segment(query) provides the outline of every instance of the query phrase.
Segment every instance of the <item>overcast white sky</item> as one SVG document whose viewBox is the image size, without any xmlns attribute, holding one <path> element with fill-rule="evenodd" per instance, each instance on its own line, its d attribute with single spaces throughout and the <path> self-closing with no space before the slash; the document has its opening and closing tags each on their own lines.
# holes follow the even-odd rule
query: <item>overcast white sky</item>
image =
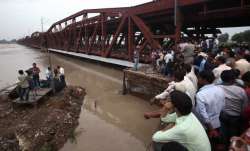
<svg viewBox="0 0 250 151">
<path fill-rule="evenodd" d="M 84 9 L 98 8 L 115 7 L 122 7 L 131 6 L 142 3 L 147 2 L 152 0 L 0 0 L 0 39 L 4 38 L 9 40 L 15 38 L 20 38 L 26 35 L 28 35 L 36 31 L 41 31 L 41 17 L 45 18 L 44 19 L 44 29 L 46 30 L 55 22 L 75 13 Z M 246 29 L 250 29 L 250 26 L 245 28 L 229 29 L 223 30 L 223 32 L 227 32 L 231 34 L 237 32 L 239 32 Z"/>
</svg>

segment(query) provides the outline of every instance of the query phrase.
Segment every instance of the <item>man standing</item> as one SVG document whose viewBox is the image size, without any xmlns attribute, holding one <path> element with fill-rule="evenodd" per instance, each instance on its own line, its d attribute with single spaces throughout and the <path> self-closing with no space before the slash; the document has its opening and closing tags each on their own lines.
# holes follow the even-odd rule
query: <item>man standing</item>
<svg viewBox="0 0 250 151">
<path fill-rule="evenodd" d="M 64 85 L 62 86 L 66 86 L 65 77 L 64 68 L 60 66 L 57 66 L 57 69 L 59 73 L 59 78 L 60 82 Z"/>
<path fill-rule="evenodd" d="M 184 62 L 186 64 L 193 64 L 194 59 L 194 55 L 195 45 L 190 41 L 189 40 L 188 45 L 185 46 L 183 50 Z"/>
<path fill-rule="evenodd" d="M 240 70 L 240 74 L 241 76 L 245 74 L 246 72 L 250 71 L 250 63 L 244 58 L 243 58 L 239 59 L 239 60 L 235 62 L 235 69 L 236 69 Z M 247 58 L 248 57 L 250 57 L 249 55 L 244 56 Z"/>
<path fill-rule="evenodd" d="M 234 136 L 238 136 L 241 134 L 242 122 L 242 113 L 243 109 L 247 106 L 248 102 L 248 98 L 244 89 L 238 86 L 234 85 L 235 81 L 235 74 L 233 70 L 227 70 L 222 72 L 221 77 L 221 78 L 223 82 L 221 86 L 223 89 L 225 96 L 225 106 L 222 111 L 220 115 L 221 126 L 226 146 L 229 146 L 229 142 L 231 137 Z"/>
<path fill-rule="evenodd" d="M 231 70 L 231 67 L 228 66 L 224 63 L 226 63 L 226 59 L 224 57 L 220 56 L 217 58 L 216 59 L 216 64 L 219 66 L 215 68 L 214 67 L 213 71 L 212 71 L 215 77 L 215 79 L 214 83 L 216 84 L 220 84 L 222 82 L 220 77 L 222 72 L 226 70 Z"/>
<path fill-rule="evenodd" d="M 36 63 L 33 63 L 32 72 L 33 77 L 34 85 L 36 88 L 40 87 L 40 75 L 39 77 L 40 70 L 37 66 Z"/>
<path fill-rule="evenodd" d="M 221 110 L 222 110 L 225 104 L 225 97 L 223 89 L 218 86 L 214 85 L 213 82 L 215 78 L 212 72 L 210 71 L 203 71 L 199 74 L 198 81 L 200 87 L 201 87 L 199 91 L 196 96 L 196 111 L 199 116 L 201 121 L 206 128 L 210 137 L 219 135 L 219 129 L 221 126 L 219 118 Z"/>
<path fill-rule="evenodd" d="M 137 71 L 138 70 L 139 60 L 139 51 L 140 47 L 138 45 L 134 51 L 134 70 Z"/>
<path fill-rule="evenodd" d="M 19 82 L 18 81 L 19 91 L 19 96 L 21 101 L 23 101 L 24 99 L 24 95 L 25 97 L 25 101 L 27 101 L 29 98 L 29 84 L 27 76 L 25 75 L 23 70 L 19 70 L 18 72 L 19 74 L 18 78 Z"/>
</svg>

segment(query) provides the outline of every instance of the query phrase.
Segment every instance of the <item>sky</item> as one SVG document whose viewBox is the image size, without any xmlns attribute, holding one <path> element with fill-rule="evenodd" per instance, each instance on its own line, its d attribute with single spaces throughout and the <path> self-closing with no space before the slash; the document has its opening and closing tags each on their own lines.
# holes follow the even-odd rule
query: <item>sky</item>
<svg viewBox="0 0 250 151">
<path fill-rule="evenodd" d="M 31 34 L 36 31 L 41 31 L 41 18 L 43 18 L 44 26 L 44 30 L 46 30 L 55 22 L 75 13 L 84 9 L 100 8 L 117 7 L 125 7 L 140 4 L 151 1 L 152 0 L 0 0 L 0 39 L 5 39 L 9 40 L 14 39 L 18 39 Z M 222 32 L 227 32 L 231 35 L 234 33 L 242 31 L 250 28 L 249 26 L 244 28 L 235 28 L 223 29 Z"/>
</svg>

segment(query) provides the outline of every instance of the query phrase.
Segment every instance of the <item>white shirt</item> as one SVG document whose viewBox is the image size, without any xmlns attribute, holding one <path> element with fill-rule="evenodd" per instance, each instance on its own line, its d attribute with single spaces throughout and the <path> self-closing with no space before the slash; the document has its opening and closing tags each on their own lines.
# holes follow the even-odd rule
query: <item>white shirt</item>
<svg viewBox="0 0 250 151">
<path fill-rule="evenodd" d="M 168 64 L 168 62 L 173 61 L 173 55 L 169 53 L 167 53 L 164 58 L 166 64 Z"/>
<path fill-rule="evenodd" d="M 181 52 L 183 52 L 185 47 L 189 44 L 185 42 L 186 43 L 180 43 L 179 45 Z"/>
<path fill-rule="evenodd" d="M 184 78 L 185 79 L 180 82 L 170 82 L 168 87 L 165 91 L 160 94 L 154 97 L 157 99 L 166 99 L 172 91 L 177 90 L 187 94 L 191 99 L 192 101 L 193 106 L 195 103 L 195 95 L 197 90 L 191 81 L 190 79 L 185 76 Z"/>
<path fill-rule="evenodd" d="M 214 83 L 218 84 L 221 80 L 220 79 L 221 73 L 226 70 L 231 70 L 231 67 L 230 67 L 225 64 L 222 64 L 220 65 L 216 68 L 212 70 L 214 71 L 212 71 L 215 77 L 215 79 Z"/>
<path fill-rule="evenodd" d="M 62 67 L 60 67 L 59 72 L 60 75 L 64 75 L 64 68 Z"/>
<path fill-rule="evenodd" d="M 225 97 L 223 89 L 213 84 L 209 84 L 202 87 L 199 91 L 196 96 L 196 108 L 195 108 L 197 113 L 201 119 L 200 119 L 203 124 L 205 124 L 210 123 L 213 129 L 219 128 L 221 125 L 220 126 L 220 121 L 219 119 L 220 113 L 225 105 Z"/>
<path fill-rule="evenodd" d="M 241 75 L 240 73 L 241 76 L 247 72 L 250 71 L 250 63 L 245 59 L 241 59 L 235 62 L 235 68 L 240 70 L 240 71 Z"/>
<path fill-rule="evenodd" d="M 193 66 L 191 72 L 190 72 L 185 76 L 190 79 L 194 86 L 197 91 L 198 84 L 198 80 L 197 77 L 194 72 L 194 68 Z"/>
<path fill-rule="evenodd" d="M 51 70 L 46 69 L 46 73 L 44 74 L 46 74 L 46 78 L 51 78 L 52 77 L 52 73 Z"/>
</svg>

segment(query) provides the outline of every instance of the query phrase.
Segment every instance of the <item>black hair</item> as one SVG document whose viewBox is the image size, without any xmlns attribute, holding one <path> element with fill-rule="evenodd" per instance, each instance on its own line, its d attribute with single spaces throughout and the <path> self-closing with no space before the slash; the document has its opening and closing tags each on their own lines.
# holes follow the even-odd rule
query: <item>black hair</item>
<svg viewBox="0 0 250 151">
<path fill-rule="evenodd" d="M 192 68 L 193 67 L 189 64 L 185 64 L 184 67 L 187 73 L 191 72 Z"/>
<path fill-rule="evenodd" d="M 232 69 L 235 75 L 235 78 L 238 78 L 239 77 L 241 73 L 239 69 Z"/>
<path fill-rule="evenodd" d="M 226 70 L 221 73 L 221 78 L 223 82 L 228 83 L 235 81 L 236 77 L 234 71 L 232 70 Z"/>
<path fill-rule="evenodd" d="M 174 77 L 179 81 L 185 80 L 184 79 L 184 75 L 185 77 L 186 73 L 184 70 L 178 70 L 174 71 Z"/>
<path fill-rule="evenodd" d="M 231 49 L 228 53 L 229 57 L 233 58 L 234 56 L 235 58 L 235 54 Z"/>
<path fill-rule="evenodd" d="M 174 106 L 179 112 L 182 115 L 187 115 L 191 113 L 192 109 L 192 102 L 189 96 L 186 94 L 180 91 L 176 91 L 176 90 L 171 93 L 170 94 L 171 101 Z"/>
<path fill-rule="evenodd" d="M 221 56 L 220 56 L 216 59 L 219 61 L 224 64 L 225 62 L 226 64 L 226 60 L 225 57 Z"/>
<path fill-rule="evenodd" d="M 249 63 L 250 61 L 250 55 L 248 54 L 243 57 L 246 59 Z"/>
<path fill-rule="evenodd" d="M 24 74 L 24 71 L 23 70 L 19 70 L 18 73 L 22 75 Z"/>
<path fill-rule="evenodd" d="M 245 82 L 250 82 L 250 71 L 246 72 L 246 73 L 242 75 L 242 80 Z"/>
<path fill-rule="evenodd" d="M 213 82 L 215 79 L 215 77 L 212 71 L 205 70 L 201 72 L 200 71 L 199 76 L 200 78 L 205 80 L 209 83 L 213 83 Z"/>
<path fill-rule="evenodd" d="M 28 76 L 32 75 L 32 71 L 28 70 L 24 71 L 26 72 Z"/>
<path fill-rule="evenodd" d="M 167 142 L 169 143 L 165 143 L 162 148 L 161 151 L 188 151 L 184 146 L 177 142 Z"/>
</svg>

